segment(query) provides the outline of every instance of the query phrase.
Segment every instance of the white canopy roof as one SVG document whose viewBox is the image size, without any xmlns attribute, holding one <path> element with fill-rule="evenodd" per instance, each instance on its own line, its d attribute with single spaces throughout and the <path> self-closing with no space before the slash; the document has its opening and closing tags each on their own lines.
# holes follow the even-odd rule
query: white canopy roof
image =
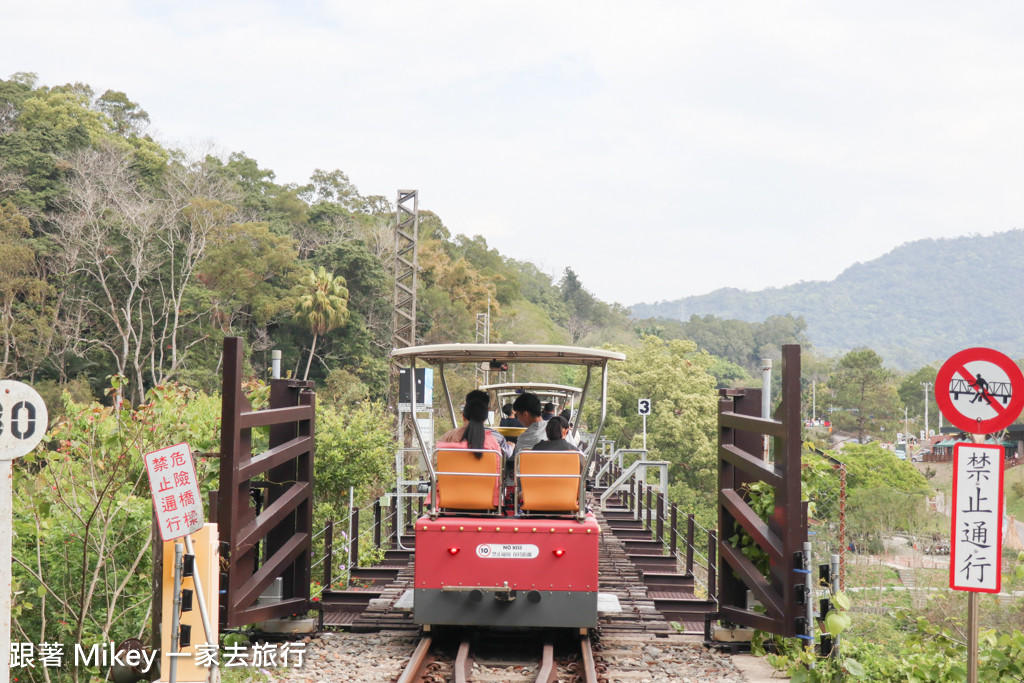
<svg viewBox="0 0 1024 683">
<path fill-rule="evenodd" d="M 552 345 L 496 344 L 463 344 L 459 343 L 415 346 L 392 350 L 391 357 L 397 359 L 415 359 L 435 364 L 444 363 L 468 363 L 497 361 L 515 363 L 549 363 L 602 366 L 609 360 L 625 360 L 625 355 L 618 352 L 592 348 Z"/>
<path fill-rule="evenodd" d="M 520 389 L 534 393 L 541 394 L 564 396 L 578 395 L 582 392 L 582 388 L 565 385 L 546 383 L 513 382 L 509 383 L 503 383 L 482 385 L 478 388 L 483 391 L 494 391 L 499 394 L 508 393 L 513 393 Z"/>
</svg>

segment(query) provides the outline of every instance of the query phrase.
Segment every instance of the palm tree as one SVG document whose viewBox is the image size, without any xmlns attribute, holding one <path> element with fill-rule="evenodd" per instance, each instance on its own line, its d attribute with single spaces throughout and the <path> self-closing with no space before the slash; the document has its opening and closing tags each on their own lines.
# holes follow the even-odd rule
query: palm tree
<svg viewBox="0 0 1024 683">
<path fill-rule="evenodd" d="M 303 379 L 307 379 L 318 337 L 340 326 L 347 318 L 348 291 L 344 277 L 334 275 L 321 266 L 315 271 L 311 271 L 302 279 L 302 286 L 305 291 L 300 297 L 295 314 L 297 320 L 308 327 L 313 334 L 312 344 Z"/>
</svg>

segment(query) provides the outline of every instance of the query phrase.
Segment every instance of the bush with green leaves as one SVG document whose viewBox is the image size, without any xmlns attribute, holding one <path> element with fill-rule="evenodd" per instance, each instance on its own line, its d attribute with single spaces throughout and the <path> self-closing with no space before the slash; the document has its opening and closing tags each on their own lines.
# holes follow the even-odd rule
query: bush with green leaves
<svg viewBox="0 0 1024 683">
<path fill-rule="evenodd" d="M 151 497 L 142 457 L 146 452 L 187 441 L 197 453 L 216 449 L 219 427 L 220 399 L 172 385 L 153 388 L 140 408 L 117 410 L 94 403 L 76 403 L 65 393 L 63 414 L 49 432 L 49 442 L 19 461 L 14 470 L 14 598 L 12 612 L 12 641 L 64 643 L 66 653 L 77 643 L 87 646 L 146 635 L 153 603 L 150 582 L 151 556 Z M 19 671 L 20 680 L 41 680 L 46 676 L 77 681 L 88 676 L 85 670 L 70 669 L 61 671 L 39 668 Z M 217 465 L 198 458 L 199 475 L 209 474 Z M 207 476 L 204 489 L 212 483 Z"/>
</svg>

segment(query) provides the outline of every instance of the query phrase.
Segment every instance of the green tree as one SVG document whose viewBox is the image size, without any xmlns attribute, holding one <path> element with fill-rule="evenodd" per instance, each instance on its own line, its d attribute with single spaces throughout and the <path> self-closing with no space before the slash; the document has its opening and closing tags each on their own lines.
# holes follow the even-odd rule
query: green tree
<svg viewBox="0 0 1024 683">
<path fill-rule="evenodd" d="M 841 358 L 828 383 L 834 392 L 835 402 L 841 411 L 835 413 L 833 421 L 840 429 L 856 429 L 858 441 L 863 441 L 865 434 L 873 427 L 880 426 L 895 415 L 898 399 L 893 382 L 894 376 L 892 372 L 882 367 L 882 358 L 871 349 L 862 348 L 851 351 Z"/>
<path fill-rule="evenodd" d="M 318 336 L 325 334 L 343 324 L 348 314 L 348 291 L 343 277 L 334 275 L 321 266 L 315 271 L 311 271 L 303 280 L 301 286 L 303 290 L 296 308 L 296 319 L 309 328 L 313 337 L 303 379 L 308 378 L 309 370 L 315 351 Z"/>
<path fill-rule="evenodd" d="M 117 134 L 126 137 L 133 135 L 139 135 L 150 122 L 149 114 L 140 107 L 138 103 L 132 102 L 125 93 L 119 91 L 107 90 L 96 101 L 96 107 L 110 118 L 112 130 Z"/>
<path fill-rule="evenodd" d="M 292 237 L 274 234 L 266 223 L 254 222 L 241 222 L 221 226 L 210 235 L 207 257 L 199 266 L 199 278 L 204 285 L 213 310 L 213 323 L 222 334 L 252 334 L 254 329 L 264 336 L 269 325 L 295 305 L 289 297 L 289 291 L 297 284 L 299 276 L 298 257 Z"/>
<path fill-rule="evenodd" d="M 44 360 L 45 352 L 53 333 L 49 311 L 54 288 L 40 274 L 40 265 L 28 219 L 9 201 L 0 202 L 0 341 L 4 345 L 0 357 L 0 376 L 8 378 L 32 374 Z"/>
<path fill-rule="evenodd" d="M 931 365 L 926 365 L 903 378 L 898 387 L 897 392 L 903 405 L 907 406 L 910 417 L 923 418 L 925 401 L 925 383 L 929 384 L 928 388 L 928 411 L 930 419 L 937 420 L 939 415 L 937 404 L 934 399 L 934 392 L 937 369 Z"/>
<path fill-rule="evenodd" d="M 381 404 L 364 402 L 348 409 L 329 405 L 324 401 L 317 401 L 317 437 L 315 497 L 316 528 L 321 528 L 327 519 L 343 519 L 342 509 L 347 507 L 349 487 L 354 487 L 356 505 L 363 505 L 379 497 L 394 483 L 394 452 L 395 444 L 391 418 Z"/>
<path fill-rule="evenodd" d="M 637 411 L 637 401 L 641 398 L 651 398 L 653 408 L 647 418 L 647 444 L 650 460 L 666 460 L 671 463 L 670 480 L 694 491 L 710 494 L 715 490 L 717 405 L 716 380 L 710 371 L 714 360 L 708 353 L 698 351 L 694 342 L 645 337 L 637 348 L 618 347 L 628 357 L 624 363 L 611 363 L 609 369 L 609 402 L 606 432 L 633 449 L 642 447 L 642 420 Z M 583 420 L 593 427 L 597 422 L 596 406 L 591 404 Z"/>
</svg>

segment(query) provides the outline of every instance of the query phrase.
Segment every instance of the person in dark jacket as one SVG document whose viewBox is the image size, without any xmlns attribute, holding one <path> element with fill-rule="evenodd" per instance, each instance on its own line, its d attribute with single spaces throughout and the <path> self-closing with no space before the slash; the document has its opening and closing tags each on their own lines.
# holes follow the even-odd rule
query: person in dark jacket
<svg viewBox="0 0 1024 683">
<path fill-rule="evenodd" d="M 560 451 L 577 452 L 579 456 L 581 472 L 585 464 L 585 458 L 582 452 L 568 440 L 566 438 L 569 428 L 569 422 L 560 416 L 557 415 L 548 421 L 545 428 L 547 439 L 537 443 L 531 450 L 536 451 Z"/>
<path fill-rule="evenodd" d="M 525 426 L 513 415 L 513 407 L 511 403 L 509 403 L 502 406 L 502 410 L 503 416 L 500 421 L 499 426 L 502 427 L 510 427 L 521 428 Z"/>
<path fill-rule="evenodd" d="M 551 419 L 554 415 L 555 405 L 549 402 L 543 405 L 541 416 L 541 420 L 547 421 Z"/>
<path fill-rule="evenodd" d="M 578 448 L 565 438 L 569 429 L 569 425 L 567 420 L 560 416 L 555 416 L 547 422 L 545 430 L 547 439 L 537 443 L 531 450 L 564 451 L 578 451 Z"/>
</svg>

